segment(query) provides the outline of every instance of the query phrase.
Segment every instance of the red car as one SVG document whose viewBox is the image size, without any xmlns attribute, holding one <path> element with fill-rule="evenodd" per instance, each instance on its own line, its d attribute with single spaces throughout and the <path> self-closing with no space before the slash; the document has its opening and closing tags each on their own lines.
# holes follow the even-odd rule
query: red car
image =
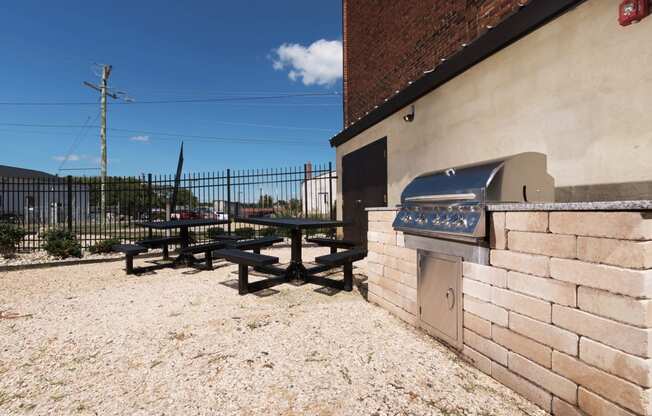
<svg viewBox="0 0 652 416">
<path fill-rule="evenodd" d="M 192 219 L 200 218 L 199 214 L 193 211 L 187 210 L 182 210 L 175 212 L 170 215 L 171 219 L 181 220 Z"/>
</svg>

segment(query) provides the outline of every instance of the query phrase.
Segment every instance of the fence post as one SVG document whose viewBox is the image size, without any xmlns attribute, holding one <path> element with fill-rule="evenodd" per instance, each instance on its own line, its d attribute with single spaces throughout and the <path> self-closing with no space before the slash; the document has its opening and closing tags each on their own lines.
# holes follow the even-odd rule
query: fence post
<svg viewBox="0 0 652 416">
<path fill-rule="evenodd" d="M 152 174 L 150 173 L 148 174 L 147 197 L 148 221 L 152 221 L 153 220 L 152 216 L 153 212 L 152 201 L 153 196 L 152 179 Z M 153 231 L 152 228 L 148 228 L 148 234 L 151 239 Z"/>
<path fill-rule="evenodd" d="M 68 231 L 72 232 L 73 224 L 73 201 L 72 194 L 73 190 L 72 183 L 72 176 L 68 174 L 67 179 L 67 221 Z"/>
<path fill-rule="evenodd" d="M 308 194 L 307 190 L 308 190 L 307 184 L 308 176 L 307 168 L 307 164 L 304 164 L 304 200 L 302 205 L 304 208 L 304 217 L 308 218 L 307 217 L 308 211 Z"/>
<path fill-rule="evenodd" d="M 231 180 L 230 169 L 227 169 L 227 197 L 226 212 L 228 224 L 227 225 L 228 229 L 228 233 L 230 236 L 232 230 L 231 229 Z"/>
<path fill-rule="evenodd" d="M 328 176 L 329 180 L 329 202 L 330 218 L 331 220 L 335 220 L 335 211 L 333 208 L 333 200 L 332 171 L 332 162 L 329 162 L 329 172 Z"/>
</svg>

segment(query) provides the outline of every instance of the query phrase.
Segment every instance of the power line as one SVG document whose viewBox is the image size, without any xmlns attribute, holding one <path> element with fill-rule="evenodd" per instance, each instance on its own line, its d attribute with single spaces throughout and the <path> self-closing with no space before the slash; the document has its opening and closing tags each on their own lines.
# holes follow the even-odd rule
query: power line
<svg viewBox="0 0 652 416">
<path fill-rule="evenodd" d="M 337 129 L 331 129 L 308 127 L 293 126 L 273 125 L 266 124 L 248 123 L 235 122 L 219 121 L 211 120 L 211 123 L 227 125 L 242 126 L 254 127 L 269 128 L 279 129 L 296 130 L 318 131 L 327 132 L 332 132 Z"/>
<path fill-rule="evenodd" d="M 304 93 L 300 94 L 289 94 L 279 95 L 257 96 L 202 98 L 192 98 L 184 99 L 184 98 L 164 100 L 148 100 L 142 101 L 114 102 L 110 105 L 132 105 L 155 104 L 171 104 L 194 103 L 212 103 L 221 102 L 244 101 L 254 101 L 270 99 L 299 98 L 297 97 L 320 97 L 337 96 L 340 94 L 334 93 Z M 91 105 L 96 105 L 96 102 L 61 102 L 53 101 L 51 102 L 0 102 L 0 105 L 9 106 L 68 106 Z"/>
<path fill-rule="evenodd" d="M 59 169 L 59 171 L 91 171 L 91 170 L 95 171 L 99 171 L 101 169 L 99 168 L 87 167 L 89 168 L 73 168 Z"/>
<path fill-rule="evenodd" d="M 246 123 L 222 121 L 216 121 L 212 120 L 211 122 L 217 124 L 257 127 L 270 128 L 294 130 L 305 130 L 314 131 L 333 132 L 335 129 L 318 128 L 295 126 L 272 125 L 268 124 Z M 30 123 L 0 123 L 0 125 L 20 127 L 32 127 L 55 128 L 77 128 L 82 127 L 82 125 L 72 124 L 52 124 Z M 93 127 L 100 127 L 94 125 Z"/>
<path fill-rule="evenodd" d="M 61 171 L 63 167 L 75 149 L 83 139 L 88 131 L 89 130 L 88 125 L 92 117 L 88 116 L 85 123 L 80 130 L 78 135 L 73 141 L 67 153 L 64 157 L 59 166 L 58 171 Z M 97 116 L 94 121 L 94 123 L 97 119 Z M 100 113 L 98 111 L 98 118 Z"/>
<path fill-rule="evenodd" d="M 228 96 L 253 95 L 260 95 L 265 94 L 269 95 L 290 94 L 298 93 L 295 91 L 269 91 L 257 90 L 253 91 L 251 90 L 247 91 L 239 90 L 235 91 L 231 90 L 230 91 L 222 90 L 213 90 L 203 87 L 195 89 L 190 88 L 164 88 L 166 89 L 151 88 L 135 86 L 132 86 L 127 89 L 141 92 L 163 94 L 181 94 L 185 95 L 190 94 L 199 94 L 203 95 L 210 94 L 216 94 Z M 343 91 L 333 90 L 328 93 L 335 95 L 341 95 Z"/>
<path fill-rule="evenodd" d="M 181 140 L 202 142 L 215 143 L 256 144 L 268 144 L 307 147 L 323 147 L 323 143 L 317 143 L 303 139 L 292 138 L 288 139 L 268 138 L 255 138 L 207 136 L 189 135 L 174 133 L 168 133 L 145 131 L 138 130 L 124 129 L 136 133 L 147 135 L 152 134 L 156 134 L 170 137 L 148 137 L 148 141 L 172 141 L 177 142 Z M 75 135 L 70 133 L 60 133 L 52 134 L 47 132 L 37 131 L 19 131 L 3 130 L 9 132 L 23 134 L 38 134 L 51 136 L 66 135 Z M 119 135 L 113 134 L 111 138 L 127 139 L 131 139 L 134 135 Z"/>
</svg>

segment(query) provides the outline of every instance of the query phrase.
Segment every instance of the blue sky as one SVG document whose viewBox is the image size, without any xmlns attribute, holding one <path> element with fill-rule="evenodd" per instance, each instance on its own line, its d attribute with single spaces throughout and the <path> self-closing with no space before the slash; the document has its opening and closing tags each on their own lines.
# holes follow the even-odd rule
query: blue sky
<svg viewBox="0 0 652 416">
<path fill-rule="evenodd" d="M 0 17 L 0 42 L 4 59 L 0 73 L 0 163 L 57 173 L 62 157 L 70 155 L 63 168 L 98 167 L 100 128 L 78 126 L 99 124 L 99 105 L 22 106 L 14 103 L 97 102 L 99 94 L 82 85 L 82 81 L 98 82 L 96 62 L 113 64 L 110 86 L 126 92 L 138 102 L 165 100 L 263 96 L 311 93 L 340 93 L 341 2 L 336 0 L 315 2 L 295 1 L 115 1 L 104 3 L 82 1 L 25 1 L 4 3 Z M 174 172 L 180 139 L 185 140 L 185 171 L 210 171 L 228 168 L 278 167 L 300 165 L 309 160 L 318 163 L 332 161 L 334 154 L 327 141 L 342 125 L 341 95 L 210 103 L 196 103 L 109 105 L 108 120 L 108 132 L 110 175 L 137 175 L 143 172 L 163 173 Z M 218 138 L 248 139 L 224 142 Z"/>
</svg>

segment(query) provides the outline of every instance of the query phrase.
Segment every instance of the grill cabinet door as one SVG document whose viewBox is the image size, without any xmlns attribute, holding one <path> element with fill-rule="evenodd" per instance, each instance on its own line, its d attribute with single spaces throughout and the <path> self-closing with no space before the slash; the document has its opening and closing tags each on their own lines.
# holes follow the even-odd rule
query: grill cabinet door
<svg viewBox="0 0 652 416">
<path fill-rule="evenodd" d="M 418 296 L 420 321 L 422 327 L 429 333 L 458 348 L 462 346 L 461 315 L 461 304 L 462 300 L 461 287 L 461 258 L 427 252 L 419 250 Z"/>
</svg>

